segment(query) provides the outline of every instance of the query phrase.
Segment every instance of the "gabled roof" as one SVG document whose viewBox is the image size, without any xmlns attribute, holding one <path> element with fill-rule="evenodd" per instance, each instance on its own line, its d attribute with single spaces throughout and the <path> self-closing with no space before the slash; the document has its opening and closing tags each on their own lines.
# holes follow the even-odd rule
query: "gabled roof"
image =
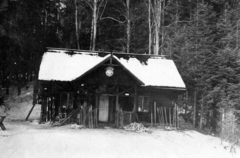
<svg viewBox="0 0 240 158">
<path fill-rule="evenodd" d="M 80 77 L 89 71 L 95 68 L 102 63 L 110 58 L 110 54 L 104 57 L 97 56 L 99 55 L 92 53 L 85 54 L 87 53 L 74 54 L 70 55 L 65 53 L 63 50 L 58 53 L 54 52 L 48 52 L 44 53 L 40 67 L 39 74 L 39 80 L 52 81 L 50 80 L 61 81 L 72 81 Z M 186 88 L 184 83 L 173 61 L 171 60 L 159 58 L 151 58 L 146 61 L 146 63 L 141 62 L 135 58 L 130 58 L 127 60 L 123 58 L 119 58 L 115 56 L 112 57 L 118 61 L 121 66 L 125 69 L 134 77 L 139 80 L 142 84 L 142 86 L 153 86 L 175 88 L 181 88 L 185 89 Z"/>
<path fill-rule="evenodd" d="M 39 80 L 44 80 L 48 81 L 52 80 L 61 81 L 72 81 L 79 77 L 87 72 L 106 59 L 109 56 L 101 57 L 94 55 L 84 54 L 80 54 L 70 55 L 63 52 L 58 53 L 52 52 L 47 52 L 45 53 L 44 53 L 40 67 L 39 74 Z"/>
<path fill-rule="evenodd" d="M 108 56 L 103 57 L 105 58 L 102 57 L 103 60 L 102 61 L 98 63 L 90 69 L 84 73 L 82 74 L 77 78 L 76 79 L 76 80 L 81 78 L 90 73 L 94 70 L 99 68 L 99 66 L 100 66 L 111 59 L 115 62 L 122 66 L 123 69 L 129 74 L 130 74 L 130 76 L 134 78 L 137 83 L 141 85 L 145 85 L 144 84 L 139 78 L 134 75 L 136 74 L 134 74 L 127 69 L 129 68 L 127 68 L 120 62 L 116 56 L 106 55 Z"/>
<path fill-rule="evenodd" d="M 176 67 L 174 62 L 172 60 L 157 58 L 149 58 L 145 65 L 145 63 L 141 63 L 138 59 L 134 58 L 131 58 L 128 60 L 121 58 L 120 61 L 124 66 L 128 68 L 130 72 L 131 72 L 137 77 L 144 83 L 144 86 L 152 86 L 169 87 L 182 88 L 186 88 L 184 83 Z"/>
</svg>

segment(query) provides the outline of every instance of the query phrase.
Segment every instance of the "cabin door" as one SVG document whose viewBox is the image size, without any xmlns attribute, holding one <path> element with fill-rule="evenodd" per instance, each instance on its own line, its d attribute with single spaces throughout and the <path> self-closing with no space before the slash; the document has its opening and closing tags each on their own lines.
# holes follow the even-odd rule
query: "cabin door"
<svg viewBox="0 0 240 158">
<path fill-rule="evenodd" d="M 108 122 L 109 112 L 109 96 L 100 96 L 99 107 L 99 121 L 104 122 Z"/>
</svg>

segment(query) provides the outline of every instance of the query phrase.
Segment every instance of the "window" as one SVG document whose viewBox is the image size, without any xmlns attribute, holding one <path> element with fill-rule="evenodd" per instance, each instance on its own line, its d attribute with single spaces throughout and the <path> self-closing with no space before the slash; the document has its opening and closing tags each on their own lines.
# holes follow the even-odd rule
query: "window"
<svg viewBox="0 0 240 158">
<path fill-rule="evenodd" d="M 73 93 L 71 93 L 63 92 L 61 95 L 61 100 L 62 108 L 65 109 L 73 109 L 73 105 L 74 99 Z"/>
<path fill-rule="evenodd" d="M 141 112 L 148 112 L 149 110 L 149 97 L 147 96 L 139 96 L 138 99 L 138 111 Z"/>
</svg>

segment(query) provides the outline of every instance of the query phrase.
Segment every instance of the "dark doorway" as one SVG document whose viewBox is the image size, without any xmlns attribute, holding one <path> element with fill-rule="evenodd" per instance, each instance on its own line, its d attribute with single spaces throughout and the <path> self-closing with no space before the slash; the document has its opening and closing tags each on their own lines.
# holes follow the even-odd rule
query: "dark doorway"
<svg viewBox="0 0 240 158">
<path fill-rule="evenodd" d="M 120 99 L 119 100 L 120 108 L 122 108 L 122 111 L 131 112 L 133 111 L 134 105 L 134 98 L 129 96 L 122 96 L 118 98 Z"/>
</svg>

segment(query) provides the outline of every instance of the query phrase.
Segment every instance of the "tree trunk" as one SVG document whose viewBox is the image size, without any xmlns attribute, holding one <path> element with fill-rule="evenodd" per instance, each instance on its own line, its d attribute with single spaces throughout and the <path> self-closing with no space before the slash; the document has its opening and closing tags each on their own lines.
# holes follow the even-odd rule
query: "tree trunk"
<svg viewBox="0 0 240 158">
<path fill-rule="evenodd" d="M 17 86 L 18 92 L 18 96 L 22 95 L 21 94 L 21 86 L 19 85 Z"/>
<path fill-rule="evenodd" d="M 222 113 L 221 118 L 222 116 L 221 121 L 221 141 L 222 141 L 223 135 L 223 134 L 225 131 L 224 125 L 225 117 L 225 111 L 223 107 L 221 111 L 222 111 Z M 222 143 L 222 142 L 221 142 L 221 143 Z"/>
<path fill-rule="evenodd" d="M 9 92 L 10 83 L 8 78 L 6 81 L 6 92 L 5 90 L 6 94 L 7 95 L 11 94 Z"/>
<path fill-rule="evenodd" d="M 195 89 L 194 91 L 194 101 L 193 114 L 193 126 L 196 127 L 196 107 L 197 93 Z"/>
<path fill-rule="evenodd" d="M 163 0 L 163 7 L 162 5 L 163 8 L 160 13 L 160 18 L 162 15 L 162 18 L 160 20 L 160 26 L 163 26 L 159 29 L 161 29 L 161 44 L 162 42 L 161 48 L 161 52 L 160 52 L 162 56 L 163 54 L 163 45 L 164 35 L 163 37 L 164 33 L 164 26 L 163 28 L 164 20 L 164 14 L 165 0 Z"/>
<path fill-rule="evenodd" d="M 199 127 L 201 130 L 203 127 L 203 97 L 202 97 L 201 110 L 200 120 Z"/>
<path fill-rule="evenodd" d="M 45 11 L 44 24 L 44 41 L 45 45 L 47 45 L 46 41 L 47 35 L 47 29 L 48 17 L 48 13 L 46 9 Z"/>
<path fill-rule="evenodd" d="M 158 55 L 159 53 L 159 47 L 160 39 L 159 35 L 161 26 L 161 15 L 162 7 L 161 3 L 162 5 L 162 0 L 155 0 L 155 20 L 154 18 L 155 22 L 155 55 Z"/>
<path fill-rule="evenodd" d="M 93 3 L 93 12 L 92 27 L 92 40 L 91 38 L 92 42 L 92 45 L 91 50 L 94 51 L 95 51 L 96 43 L 96 39 L 97 25 L 97 0 L 94 0 Z"/>
<path fill-rule="evenodd" d="M 17 72 L 16 76 L 17 82 L 17 88 L 18 96 L 21 95 L 21 89 L 22 83 L 22 79 L 18 72 Z"/>
<path fill-rule="evenodd" d="M 127 53 L 130 53 L 130 21 L 131 23 L 130 18 L 130 7 L 129 9 L 130 0 L 126 0 L 127 12 Z"/>
<path fill-rule="evenodd" d="M 91 31 L 90 44 L 90 50 L 92 50 L 93 44 L 93 28 L 94 30 L 93 24 L 93 20 L 92 18 Z"/>
<path fill-rule="evenodd" d="M 77 41 L 76 40 L 77 44 L 77 49 L 80 49 L 79 40 L 79 33 L 78 20 L 78 7 L 77 0 L 74 0 L 75 6 L 75 25 L 76 33 L 75 31 L 76 35 L 76 39 Z"/>
<path fill-rule="evenodd" d="M 212 117 L 211 115 L 212 124 L 211 125 L 213 132 L 216 132 L 217 128 L 217 111 L 215 105 L 214 108 L 212 110 Z"/>
<path fill-rule="evenodd" d="M 149 54 L 151 54 L 152 39 L 152 31 L 151 26 L 152 28 L 151 23 L 151 0 L 149 0 L 149 5 L 148 12 L 149 16 L 148 14 L 149 29 Z"/>
</svg>

